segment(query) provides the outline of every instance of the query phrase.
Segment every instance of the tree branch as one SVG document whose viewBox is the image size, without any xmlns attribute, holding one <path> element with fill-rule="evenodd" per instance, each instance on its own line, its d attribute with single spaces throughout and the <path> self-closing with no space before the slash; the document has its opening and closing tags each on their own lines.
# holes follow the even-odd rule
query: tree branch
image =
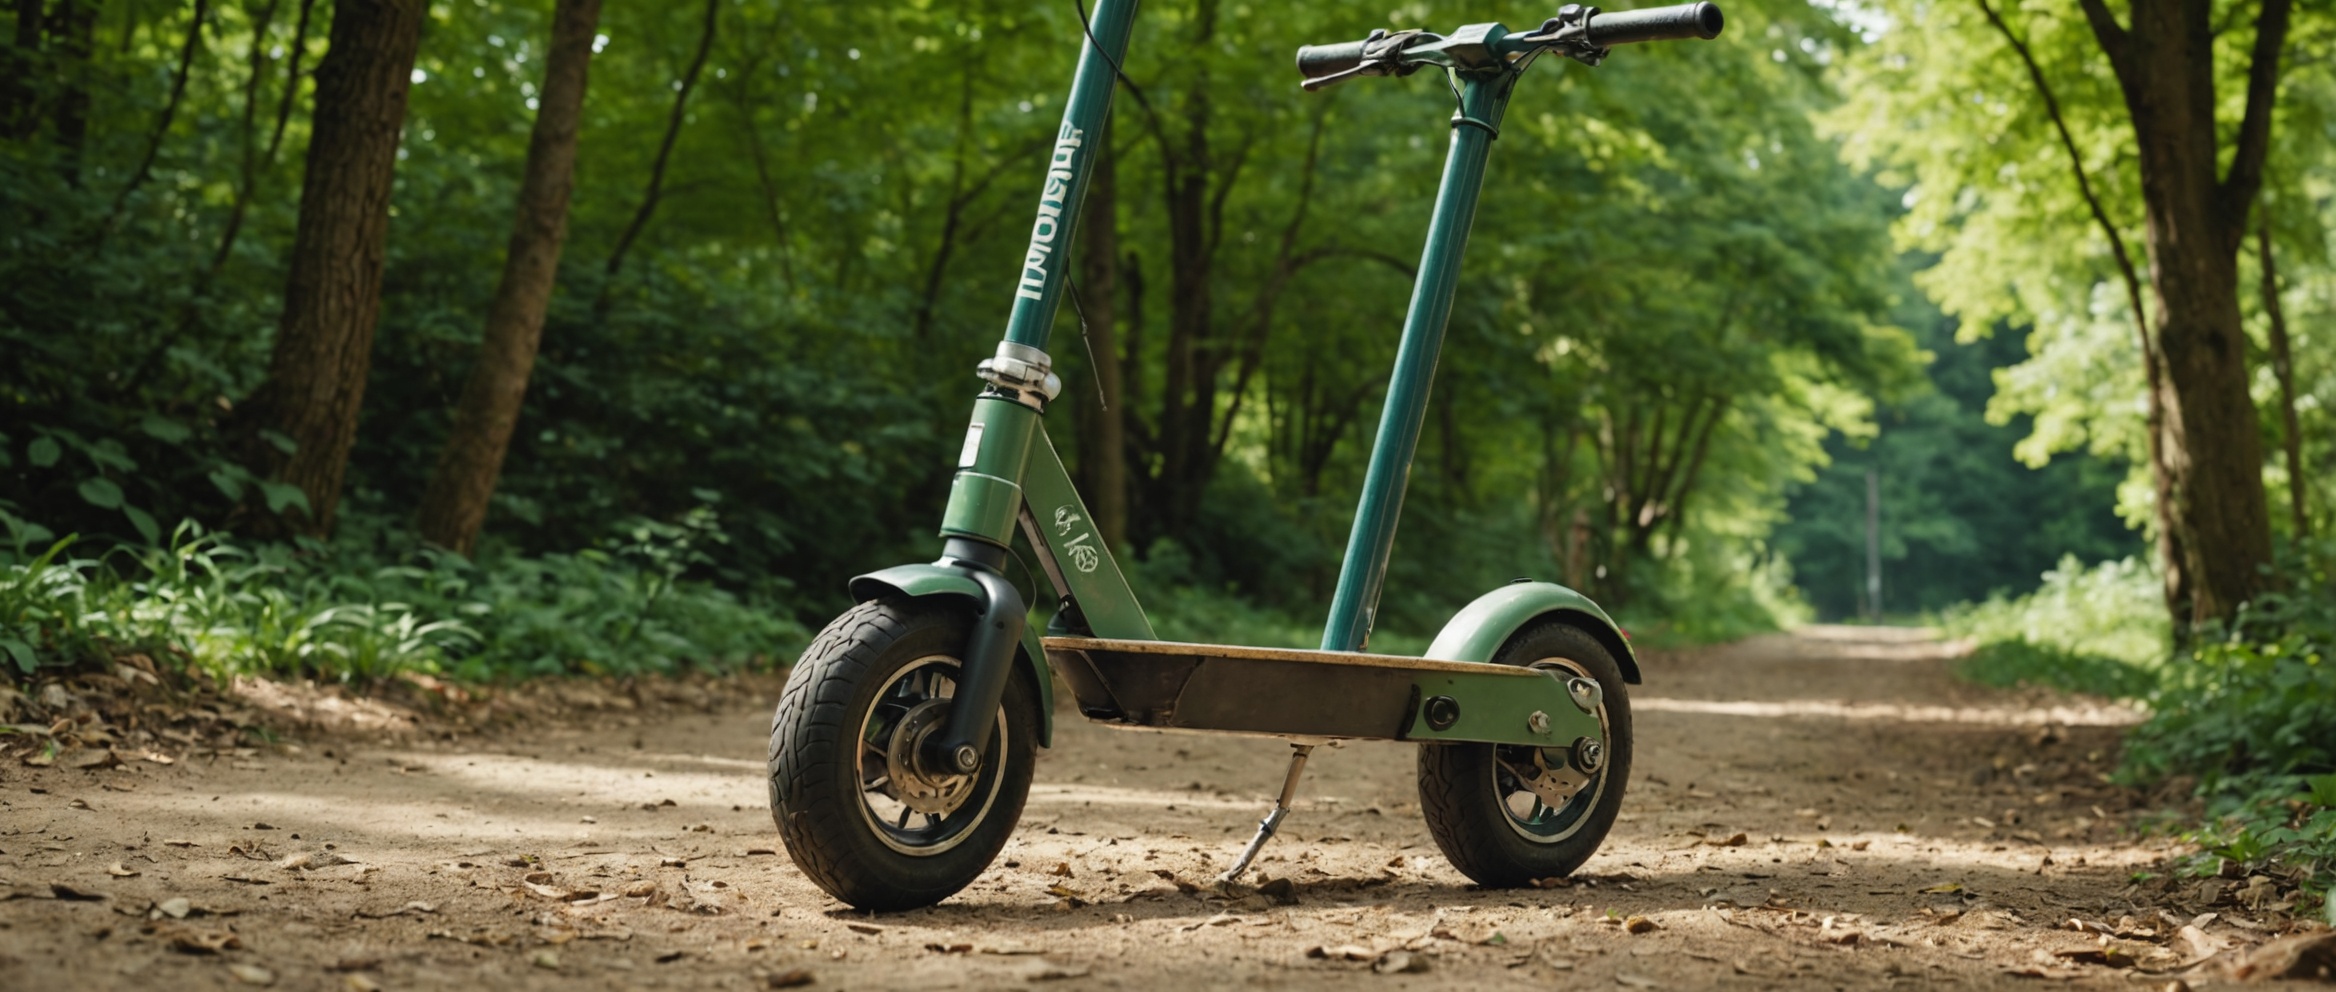
<svg viewBox="0 0 2336 992">
<path fill-rule="evenodd" d="M 172 80 L 170 94 L 150 135 L 143 157 L 128 182 L 118 194 L 100 230 L 100 239 L 113 229 L 130 198 L 150 176 L 151 170 L 183 99 L 191 72 L 191 64 L 201 44 L 201 33 L 209 12 L 209 0 L 194 0 L 192 15 Z"/>
<path fill-rule="evenodd" d="M 715 36 L 721 0 L 708 0 L 701 35 L 696 51 L 683 76 L 657 153 L 653 161 L 651 174 L 641 205 L 622 234 L 604 266 L 604 277 L 593 308 L 596 319 L 605 315 L 610 301 L 610 289 L 632 244 L 644 228 L 660 202 L 664 178 L 672 151 L 686 116 L 686 105 L 710 53 Z"/>
<path fill-rule="evenodd" d="M 2249 66 L 2246 103 L 2230 168 L 2218 191 L 2227 223 L 2224 235 L 2233 250 L 2244 240 L 2246 216 L 2261 186 L 2263 165 L 2268 153 L 2273 111 L 2279 79 L 2279 61 L 2288 29 L 2292 0 L 2265 0 L 2257 21 L 2257 32 Z"/>
<path fill-rule="evenodd" d="M 2122 82 L 2130 76 L 2128 29 L 2120 25 L 2103 0 L 2080 0 L 2080 4 L 2100 46 L 2110 61 L 2113 70 Z M 2001 28 L 2003 23 L 1990 9 L 1987 16 Z"/>
<path fill-rule="evenodd" d="M 310 23 L 314 0 L 301 0 L 293 42 L 289 47 L 285 86 L 278 108 L 271 136 L 262 162 L 272 165 L 276 158 L 300 87 L 300 70 Z"/>
<path fill-rule="evenodd" d="M 2070 164 L 2071 170 L 2092 216 L 2108 240 L 2126 287 L 2128 300 L 2154 391 L 2156 379 L 2156 359 L 2143 302 L 2142 283 L 2122 236 L 2091 183 L 2080 152 L 2067 125 L 2057 99 L 2028 47 L 2009 27 L 1988 0 L 1974 0 L 1987 18 L 2017 53 L 2045 107 Z M 2101 14 L 2094 24 L 2097 35 L 2105 28 L 2117 31 L 2116 39 L 2121 49 L 2124 34 L 2098 0 L 2083 0 L 2090 17 L 2093 8 L 2101 7 Z M 2110 37 L 2102 35 L 2104 51 L 2110 50 Z M 2111 58 L 2113 65 L 2121 57 L 2113 52 Z M 2282 4 L 2287 0 L 2270 0 Z"/>
</svg>

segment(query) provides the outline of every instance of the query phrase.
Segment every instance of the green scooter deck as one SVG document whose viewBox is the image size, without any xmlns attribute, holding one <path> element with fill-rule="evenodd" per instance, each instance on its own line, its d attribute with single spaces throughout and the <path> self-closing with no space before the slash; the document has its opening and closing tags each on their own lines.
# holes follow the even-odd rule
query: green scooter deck
<svg viewBox="0 0 2336 992">
<path fill-rule="evenodd" d="M 1050 663 L 1071 687 L 1083 713 L 1097 722 L 1150 728 L 1259 734 L 1279 737 L 1403 741 L 1469 741 L 1562 746 L 1581 736 L 1600 736 L 1596 718 L 1573 703 L 1562 680 L 1545 671 L 1480 663 L 1344 652 L 1060 636 L 1041 640 Z M 1433 725 L 1422 713 L 1425 700 L 1447 698 Z"/>
</svg>

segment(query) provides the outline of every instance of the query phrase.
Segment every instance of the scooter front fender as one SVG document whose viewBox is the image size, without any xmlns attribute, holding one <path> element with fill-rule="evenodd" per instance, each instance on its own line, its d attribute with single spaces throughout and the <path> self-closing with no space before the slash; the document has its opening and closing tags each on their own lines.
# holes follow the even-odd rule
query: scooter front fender
<svg viewBox="0 0 2336 992">
<path fill-rule="evenodd" d="M 1585 595 L 1557 584 L 1540 582 L 1514 582 L 1479 597 L 1456 614 L 1441 631 L 1423 656 L 1430 659 L 1489 662 L 1514 633 L 1535 620 L 1550 615 L 1586 630 L 1613 654 L 1627 683 L 1640 684 L 1641 674 L 1636 658 L 1618 625 Z"/>
<path fill-rule="evenodd" d="M 893 594 L 919 599 L 934 597 L 962 598 L 978 610 L 987 606 L 987 596 L 965 568 L 937 563 L 904 564 L 851 578 L 848 588 L 855 601 L 862 602 Z M 1054 703 L 1051 670 L 1039 641 L 1039 624 L 1024 623 L 1016 663 L 1027 668 L 1038 690 L 1041 717 L 1038 729 L 1039 745 L 1051 748 Z"/>
</svg>

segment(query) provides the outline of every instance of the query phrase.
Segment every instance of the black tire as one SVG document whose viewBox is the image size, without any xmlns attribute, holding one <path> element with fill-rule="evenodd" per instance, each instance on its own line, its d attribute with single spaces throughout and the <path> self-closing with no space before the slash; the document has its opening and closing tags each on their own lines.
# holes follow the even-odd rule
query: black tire
<svg viewBox="0 0 2336 992">
<path fill-rule="evenodd" d="M 861 604 L 829 623 L 795 665 L 774 715 L 768 759 L 771 808 L 782 838 L 796 865 L 826 892 L 860 910 L 891 911 L 932 906 L 964 888 L 987 868 L 1008 839 L 1020 815 L 1033 776 L 1039 708 L 1028 671 L 1018 664 L 1009 681 L 981 767 L 957 802 L 936 814 L 909 807 L 881 745 L 904 738 L 900 730 L 945 709 L 975 617 L 963 603 L 888 597 Z M 942 798 L 912 797 L 928 806 L 948 802 L 945 788 Z M 912 818 L 925 824 L 909 830 Z"/>
<path fill-rule="evenodd" d="M 1582 628 L 1547 619 L 1527 626 L 1511 637 L 1494 658 L 1494 663 L 1554 667 L 1564 674 L 1591 678 L 1602 688 L 1601 715 L 1606 730 L 1605 761 L 1587 784 L 1560 808 L 1552 810 L 1532 798 L 1503 767 L 1501 756 L 1518 750 L 1490 744 L 1422 744 L 1418 761 L 1418 783 L 1424 817 L 1439 848 L 1458 871 L 1487 888 L 1516 887 L 1574 872 L 1596 851 L 1615 822 L 1628 781 L 1631 761 L 1631 718 L 1623 675 L 1609 651 Z M 1521 811 L 1511 805 L 1512 796 L 1524 798 L 1529 808 Z"/>
</svg>

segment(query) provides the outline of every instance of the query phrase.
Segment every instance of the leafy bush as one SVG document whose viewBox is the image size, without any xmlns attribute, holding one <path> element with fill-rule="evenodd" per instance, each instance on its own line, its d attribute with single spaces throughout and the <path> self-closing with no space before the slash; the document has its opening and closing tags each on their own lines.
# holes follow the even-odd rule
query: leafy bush
<svg viewBox="0 0 2336 992">
<path fill-rule="evenodd" d="M 1997 595 L 1983 602 L 1952 607 L 1935 619 L 1939 626 L 1953 636 L 1970 638 L 1982 644 L 2022 642 L 2064 654 L 2106 660 L 2149 671 L 2162 666 L 2170 651 L 2170 631 L 2157 572 L 2136 556 L 2087 567 L 2074 557 L 2064 557 L 2056 568 L 2043 574 L 2040 588 L 2016 599 Z M 2116 674 L 2112 683 L 2127 678 Z M 2104 689 L 2085 689 L 2112 695 Z"/>
<path fill-rule="evenodd" d="M 2187 835 L 2205 850 L 2190 868 L 2203 873 L 2224 860 L 2306 874 L 2306 888 L 2325 894 L 2336 880 L 2329 873 L 2336 865 L 2336 542 L 2283 549 L 2280 588 L 2249 603 L 2226 629 L 2201 636 L 2181 664 L 2169 666 L 2152 700 L 2155 715 L 2131 736 L 2124 773 L 2130 781 L 2151 781 L 2178 774 L 2198 776 L 2197 796 L 2206 802 L 2207 823 Z"/>
<path fill-rule="evenodd" d="M 620 674 L 673 670 L 686 665 L 724 668 L 792 654 L 808 637 L 793 620 L 684 575 L 711 562 L 703 547 L 722 539 L 712 512 L 701 508 L 676 523 L 636 521 L 600 546 L 570 554 L 487 557 L 476 563 L 432 550 L 385 557 L 354 536 L 329 546 L 243 545 L 183 523 L 165 546 L 118 549 L 91 557 L 74 556 L 79 540 L 71 535 L 34 551 L 31 526 L 1 511 L 14 551 L 0 551 L 0 648 L 21 675 L 137 651 L 217 676 L 254 674 L 372 681 L 406 671 L 438 673 L 475 681 L 555 674 Z"/>
<path fill-rule="evenodd" d="M 2248 604 L 2229 626 L 2200 632 L 2177 654 L 2171 648 L 2155 575 L 2132 559 L 2086 569 L 2067 561 L 2031 596 L 1952 611 L 1940 621 L 1951 631 L 1981 641 L 1963 674 L 1989 684 L 2031 682 L 2142 701 L 2153 715 L 2129 735 L 2119 778 L 2140 786 L 2187 775 L 2196 779 L 2195 796 L 2204 803 L 2204 821 L 2181 834 L 2201 847 L 2186 869 L 2210 873 L 2223 861 L 2278 870 L 2302 881 L 2307 892 L 2326 893 L 2336 861 L 2336 594 L 2336 544 L 2284 548 L 2278 588 Z"/>
</svg>

